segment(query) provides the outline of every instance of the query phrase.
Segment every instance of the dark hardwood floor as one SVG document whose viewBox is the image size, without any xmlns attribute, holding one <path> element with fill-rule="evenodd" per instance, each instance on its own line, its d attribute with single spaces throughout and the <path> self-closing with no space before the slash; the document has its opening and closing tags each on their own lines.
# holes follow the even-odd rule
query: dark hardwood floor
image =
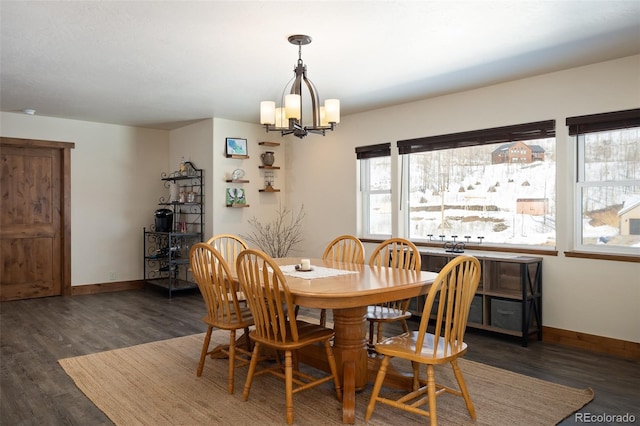
<svg viewBox="0 0 640 426">
<path fill-rule="evenodd" d="M 92 353 L 206 331 L 201 319 L 204 312 L 204 304 L 198 292 L 177 294 L 171 300 L 157 290 L 142 290 L 67 297 L 57 297 L 0 303 L 0 425 L 111 425 L 111 421 L 80 392 L 58 364 L 58 359 Z M 469 349 L 466 358 L 558 383 L 579 388 L 592 387 L 595 392 L 595 400 L 580 411 L 584 413 L 613 415 L 629 413 L 635 416 L 635 424 L 640 424 L 640 362 L 617 358 L 535 341 L 526 348 L 520 346 L 519 341 L 468 330 L 466 339 Z M 316 311 L 302 309 L 302 313 L 316 316 Z M 572 416 L 562 425 L 577 424 Z M 389 328 L 385 334 L 398 331 Z"/>
</svg>

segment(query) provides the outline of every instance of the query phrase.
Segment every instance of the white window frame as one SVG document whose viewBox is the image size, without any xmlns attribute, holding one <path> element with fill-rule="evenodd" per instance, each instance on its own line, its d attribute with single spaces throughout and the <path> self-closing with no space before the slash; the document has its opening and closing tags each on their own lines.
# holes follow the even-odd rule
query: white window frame
<svg viewBox="0 0 640 426">
<path fill-rule="evenodd" d="M 589 134 L 613 131 L 632 128 L 640 128 L 640 108 L 626 110 L 592 114 L 565 118 L 567 125 L 575 161 L 572 189 L 573 193 L 573 227 L 572 250 L 565 253 L 569 257 L 583 257 L 583 252 L 586 257 L 601 256 L 615 260 L 625 260 L 626 255 L 631 255 L 630 259 L 635 258 L 640 255 L 640 250 L 636 247 L 611 244 L 583 244 L 583 192 L 589 188 L 595 188 L 605 186 L 638 186 L 640 183 L 639 179 L 623 180 L 593 181 L 584 181 L 584 166 L 585 162 L 584 153 L 585 135 Z"/>
<path fill-rule="evenodd" d="M 585 133 L 581 133 L 576 136 L 571 137 L 576 147 L 576 158 L 575 181 L 573 199 L 574 197 L 574 234 L 573 243 L 575 251 L 592 253 L 640 255 L 640 250 L 636 247 L 629 247 L 618 245 L 596 244 L 587 244 L 583 243 L 583 234 L 584 230 L 583 225 L 583 193 L 590 188 L 613 186 L 619 187 L 628 186 L 640 187 L 640 180 L 625 180 L 589 181 L 585 180 L 585 162 L 584 157 L 586 138 Z"/>
<path fill-rule="evenodd" d="M 388 189 L 382 190 L 371 190 L 371 158 L 364 159 L 358 160 L 360 171 L 360 201 L 361 211 L 360 215 L 361 221 L 360 231 L 359 233 L 361 237 L 375 239 L 385 239 L 391 237 L 391 229 L 389 234 L 376 234 L 370 233 L 371 225 L 369 214 L 371 202 L 370 201 L 372 195 L 383 195 L 388 194 L 391 199 L 392 193 L 393 182 Z M 389 173 L 392 178 L 391 168 L 391 164 Z M 392 210 L 392 221 L 394 214 Z"/>
<path fill-rule="evenodd" d="M 391 234 L 374 234 L 370 232 L 371 226 L 371 219 L 369 215 L 371 203 L 371 197 L 374 195 L 383 195 L 387 194 L 391 199 L 393 196 L 393 190 L 394 180 L 392 172 L 390 143 L 383 143 L 379 144 L 356 147 L 357 167 L 359 179 L 358 218 L 358 234 L 361 238 L 382 239 L 388 238 Z M 372 159 L 389 158 L 390 167 L 389 174 L 389 188 L 382 190 L 371 190 L 371 179 Z M 393 222 L 396 216 L 392 206 L 391 217 L 390 232 L 393 232 Z"/>
</svg>

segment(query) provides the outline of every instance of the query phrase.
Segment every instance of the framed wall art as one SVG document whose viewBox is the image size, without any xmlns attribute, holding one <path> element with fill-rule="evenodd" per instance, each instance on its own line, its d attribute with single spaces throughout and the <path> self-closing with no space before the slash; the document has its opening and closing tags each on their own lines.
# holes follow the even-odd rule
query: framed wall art
<svg viewBox="0 0 640 426">
<path fill-rule="evenodd" d="M 226 138 L 226 157 L 231 158 L 248 158 L 247 139 L 241 138 Z"/>
<path fill-rule="evenodd" d="M 226 193 L 226 205 L 229 207 L 248 207 L 247 201 L 245 196 L 245 192 L 243 189 L 235 188 L 227 188 Z"/>
</svg>

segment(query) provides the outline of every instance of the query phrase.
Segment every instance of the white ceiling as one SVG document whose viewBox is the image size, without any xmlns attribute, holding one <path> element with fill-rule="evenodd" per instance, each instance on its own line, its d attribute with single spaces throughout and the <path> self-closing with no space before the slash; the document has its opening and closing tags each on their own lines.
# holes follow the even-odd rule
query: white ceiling
<svg viewBox="0 0 640 426">
<path fill-rule="evenodd" d="M 0 106 L 2 111 L 36 110 L 38 115 L 165 129 L 176 128 L 193 121 L 211 117 L 258 123 L 260 100 L 276 100 L 292 75 L 299 49 L 286 41 L 290 34 L 309 34 L 314 42 L 302 48 L 302 57 L 321 98 L 340 98 L 343 116 L 387 106 L 640 53 L 640 1 L 431 1 L 96 1 L 0 1 Z"/>
</svg>

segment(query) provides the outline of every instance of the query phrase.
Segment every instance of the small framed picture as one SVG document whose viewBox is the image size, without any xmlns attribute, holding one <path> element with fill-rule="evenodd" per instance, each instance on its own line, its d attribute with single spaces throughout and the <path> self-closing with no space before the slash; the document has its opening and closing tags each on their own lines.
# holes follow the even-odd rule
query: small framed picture
<svg viewBox="0 0 640 426">
<path fill-rule="evenodd" d="M 239 138 L 226 138 L 226 156 L 233 158 L 239 158 L 248 157 L 247 144 L 247 139 Z"/>
<path fill-rule="evenodd" d="M 226 206 L 242 205 L 246 205 L 247 201 L 246 200 L 244 189 L 234 188 L 227 188 L 226 193 Z"/>
</svg>

